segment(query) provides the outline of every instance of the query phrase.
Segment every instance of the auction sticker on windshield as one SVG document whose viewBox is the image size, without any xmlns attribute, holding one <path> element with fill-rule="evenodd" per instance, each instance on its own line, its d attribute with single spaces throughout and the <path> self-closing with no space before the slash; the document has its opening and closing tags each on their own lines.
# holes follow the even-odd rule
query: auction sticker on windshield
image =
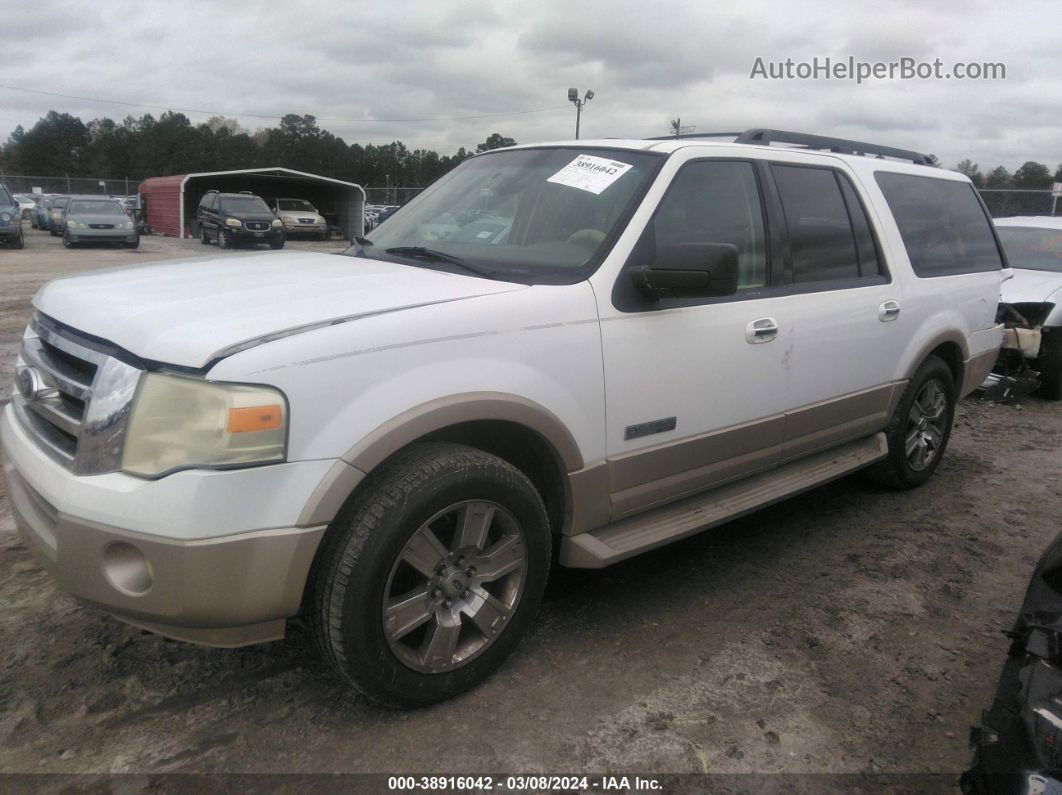
<svg viewBox="0 0 1062 795">
<path fill-rule="evenodd" d="M 570 163 L 548 179 L 549 182 L 568 186 L 596 194 L 600 194 L 630 169 L 632 165 L 590 155 L 580 154 Z"/>
</svg>

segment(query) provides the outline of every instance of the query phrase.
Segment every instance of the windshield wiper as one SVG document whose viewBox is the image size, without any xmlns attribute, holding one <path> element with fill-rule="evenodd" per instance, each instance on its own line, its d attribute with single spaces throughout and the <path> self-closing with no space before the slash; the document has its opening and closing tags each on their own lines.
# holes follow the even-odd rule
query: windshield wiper
<svg viewBox="0 0 1062 795">
<path fill-rule="evenodd" d="M 456 265 L 478 275 L 489 278 L 502 278 L 495 272 L 468 264 L 465 260 L 460 257 L 436 250 L 420 246 L 399 246 L 385 249 L 386 253 L 402 257 L 418 258 L 428 260 L 447 263 Z"/>
</svg>

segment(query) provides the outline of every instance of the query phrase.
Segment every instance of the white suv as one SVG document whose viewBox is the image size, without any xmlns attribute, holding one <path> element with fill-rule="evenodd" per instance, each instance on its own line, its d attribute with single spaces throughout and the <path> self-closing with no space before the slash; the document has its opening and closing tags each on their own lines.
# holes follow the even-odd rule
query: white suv
<svg viewBox="0 0 1062 795">
<path fill-rule="evenodd" d="M 956 400 L 985 380 L 1003 336 L 995 317 L 1006 264 L 984 206 L 966 177 L 932 167 L 917 153 L 834 139 L 759 130 L 725 143 L 696 140 L 599 140 L 516 147 L 484 153 L 461 164 L 344 256 L 291 251 L 185 261 L 69 277 L 42 287 L 17 366 L 17 393 L 2 417 L 4 471 L 18 526 L 63 589 L 136 625 L 179 639 L 228 646 L 278 639 L 294 614 L 307 615 L 323 652 L 354 686 L 382 705 L 420 705 L 447 698 L 481 681 L 511 652 L 534 618 L 556 548 L 561 565 L 601 568 L 862 468 L 901 488 L 928 480 L 945 452 Z"/>
</svg>

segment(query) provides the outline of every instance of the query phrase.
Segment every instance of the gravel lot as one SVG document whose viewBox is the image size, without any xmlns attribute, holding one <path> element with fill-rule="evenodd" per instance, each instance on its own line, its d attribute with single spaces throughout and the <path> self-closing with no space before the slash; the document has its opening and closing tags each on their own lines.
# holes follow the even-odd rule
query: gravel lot
<svg viewBox="0 0 1062 795">
<path fill-rule="evenodd" d="M 1062 487 L 1062 406 L 1028 398 L 1020 407 L 963 402 L 947 457 L 932 482 L 916 492 L 892 492 L 851 477 L 697 537 L 603 571 L 556 571 L 535 630 L 499 674 L 477 690 L 443 706 L 410 713 L 383 712 L 356 701 L 314 656 L 305 631 L 296 625 L 284 641 L 238 650 L 202 649 L 153 636 L 87 609 L 57 591 L 16 536 L 4 495 L 0 501 L 0 772 L 488 772 L 957 773 L 968 763 L 967 732 L 990 701 L 1007 646 L 1005 636 L 1037 557 L 1059 528 Z M 1 250 L 0 376 L 6 383 L 33 292 L 46 280 L 80 270 L 205 253 L 198 243 L 146 237 L 140 250 L 63 250 L 57 240 L 28 228 L 25 251 Z M 329 250 L 339 244 L 296 244 Z"/>
</svg>

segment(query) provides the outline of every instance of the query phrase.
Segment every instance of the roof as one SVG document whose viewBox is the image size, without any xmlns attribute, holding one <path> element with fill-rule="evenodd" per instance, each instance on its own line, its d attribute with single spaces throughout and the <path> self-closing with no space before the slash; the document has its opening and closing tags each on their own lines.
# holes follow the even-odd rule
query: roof
<svg viewBox="0 0 1062 795">
<path fill-rule="evenodd" d="M 962 181 L 968 180 L 964 175 L 931 165 L 899 159 L 886 159 L 871 155 L 849 154 L 793 145 L 754 143 L 741 143 L 705 136 L 661 139 L 655 138 L 644 139 L 622 138 L 564 140 L 513 146 L 506 149 L 550 147 L 586 148 L 649 151 L 669 155 L 680 150 L 692 148 L 712 150 L 719 154 L 728 153 L 760 154 L 766 147 L 778 152 L 797 153 L 822 158 L 838 159 L 856 168 L 866 168 L 868 163 L 876 170 L 888 169 L 943 178 L 952 178 Z M 738 133 L 721 133 L 718 137 L 738 137 Z M 817 136 L 801 136 L 812 140 Z M 490 152 L 484 152 L 476 156 L 482 156 Z M 891 150 L 898 153 L 904 150 Z M 884 151 L 890 148 L 880 147 Z M 493 152 L 504 150 L 489 150 Z"/>
<path fill-rule="evenodd" d="M 267 167 L 190 173 L 181 175 L 174 175 L 146 178 L 140 185 L 155 188 L 165 186 L 182 185 L 189 179 L 194 178 L 239 175 L 285 176 L 290 175 L 361 189 L 361 186 L 356 183 L 345 181 L 310 173 L 282 167 Z"/>
</svg>

